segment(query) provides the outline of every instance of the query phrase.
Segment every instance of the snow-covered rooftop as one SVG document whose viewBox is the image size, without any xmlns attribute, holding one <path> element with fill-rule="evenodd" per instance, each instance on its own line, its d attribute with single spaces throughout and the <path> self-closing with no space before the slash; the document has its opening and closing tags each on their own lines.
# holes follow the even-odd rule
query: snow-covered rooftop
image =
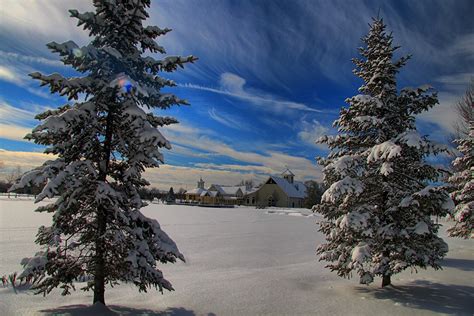
<svg viewBox="0 0 474 316">
<path fill-rule="evenodd" d="M 243 194 L 244 190 L 243 192 L 242 187 L 238 186 L 223 186 L 216 184 L 214 184 L 208 189 L 212 191 L 214 190 L 218 191 L 220 193 L 225 196 L 237 196 L 240 189 L 240 193 Z"/>
<path fill-rule="evenodd" d="M 306 196 L 306 187 L 303 182 L 298 181 L 294 181 L 294 183 L 290 183 L 285 179 L 280 177 L 274 176 L 269 177 L 274 180 L 277 185 L 289 196 L 287 197 L 300 198 L 305 198 Z"/>
<path fill-rule="evenodd" d="M 200 188 L 195 188 L 197 189 L 193 189 L 186 192 L 186 194 L 193 195 L 200 195 L 204 192 L 207 192 L 207 190 Z"/>
<path fill-rule="evenodd" d="M 294 176 L 294 174 L 287 168 L 282 174 L 283 176 L 288 175 Z"/>
</svg>

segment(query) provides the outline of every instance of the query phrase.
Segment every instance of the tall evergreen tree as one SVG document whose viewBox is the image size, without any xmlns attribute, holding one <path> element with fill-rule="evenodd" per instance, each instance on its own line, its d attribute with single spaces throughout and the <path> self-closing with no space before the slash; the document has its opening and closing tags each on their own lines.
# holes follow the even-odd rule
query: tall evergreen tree
<svg viewBox="0 0 474 316">
<path fill-rule="evenodd" d="M 449 178 L 449 182 L 453 185 L 455 190 L 450 194 L 456 205 L 453 215 L 455 221 L 455 225 L 447 230 L 450 237 L 461 237 L 466 239 L 470 238 L 474 238 L 474 121 L 470 121 L 470 134 L 464 138 L 460 138 L 455 141 L 458 145 L 458 149 L 461 155 L 454 160 L 452 164 L 455 170 L 454 174 Z"/>
<path fill-rule="evenodd" d="M 408 61 L 409 55 L 393 62 L 394 47 L 392 35 L 385 32 L 386 27 L 381 18 L 373 19 L 368 35 L 361 39 L 366 46 L 359 49 L 361 58 L 352 60 L 356 66 L 354 74 L 363 79 L 364 83 L 359 89 L 360 94 L 345 100 L 349 107 L 341 109 L 339 118 L 333 123 L 338 129 L 338 136 L 324 136 L 317 141 L 327 144 L 331 150 L 327 158 L 318 158 L 319 163 L 324 166 L 325 184 L 328 188 L 323 195 L 321 204 L 313 207 L 325 217 L 319 228 L 326 236 L 327 243 L 320 245 L 317 250 L 321 260 L 329 261 L 328 267 L 342 277 L 349 277 L 354 269 L 359 274 L 361 283 L 366 284 L 373 282 L 375 276 L 382 276 L 382 287 L 391 283 L 391 276 L 405 269 L 431 266 L 439 270 L 439 262 L 448 250 L 447 244 L 437 236 L 439 226 L 433 222 L 431 215 L 445 216 L 453 204 L 443 187 L 437 187 L 427 184 L 438 179 L 438 170 L 426 163 L 425 156 L 443 151 L 445 147 L 436 145 L 416 132 L 415 115 L 427 110 L 438 103 L 436 93 L 429 93 L 430 86 L 423 86 L 415 89 L 407 88 L 397 92 L 396 73 Z"/>
<path fill-rule="evenodd" d="M 139 210 L 145 205 L 139 195 L 139 189 L 149 184 L 141 175 L 145 168 L 157 167 L 164 159 L 158 148 L 171 148 L 170 144 L 156 128 L 177 122 L 175 118 L 157 116 L 144 110 L 156 108 L 162 109 L 188 103 L 172 94 L 160 92 L 161 88 L 176 86 L 174 82 L 159 76 L 159 72 L 171 72 L 196 59 L 192 56 L 185 57 L 171 56 L 159 60 L 142 54 L 146 52 L 166 54 L 165 49 L 154 40 L 172 30 L 155 26 L 144 26 L 143 22 L 149 17 L 147 10 L 150 6 L 150 0 L 93 0 L 95 12 L 80 13 L 70 9 L 71 17 L 76 18 L 93 39 L 87 46 L 80 47 L 71 41 L 60 44 L 54 42 L 47 44 L 48 48 L 62 57 L 61 61 L 84 75 L 80 77 L 67 78 L 57 73 L 45 75 L 36 72 L 29 75 L 49 87 L 52 93 L 58 93 L 76 102 L 35 116 L 42 121 L 26 138 L 34 140 L 38 144 L 47 146 L 46 153 L 57 155 L 57 159 L 45 162 L 42 166 L 28 173 L 12 189 L 48 182 L 36 201 L 57 196 L 57 200 L 47 206 L 38 207 L 37 211 L 53 213 L 52 226 L 39 228 L 36 242 L 44 248 L 35 257 L 24 259 L 25 270 L 21 276 L 35 279 L 37 293 L 48 294 L 53 288 L 62 287 L 64 296 L 74 289 L 74 281 L 85 275 L 92 278 L 82 289 L 94 291 L 93 302 L 105 303 L 104 294 L 105 286 L 126 282 L 134 283 L 141 292 L 153 287 L 161 291 L 174 289 L 157 267 L 157 263 L 175 262 L 177 258 L 184 260 L 176 245 L 161 229 L 157 221 L 144 216 Z M 77 101 L 81 95 L 87 96 L 84 102 Z"/>
</svg>

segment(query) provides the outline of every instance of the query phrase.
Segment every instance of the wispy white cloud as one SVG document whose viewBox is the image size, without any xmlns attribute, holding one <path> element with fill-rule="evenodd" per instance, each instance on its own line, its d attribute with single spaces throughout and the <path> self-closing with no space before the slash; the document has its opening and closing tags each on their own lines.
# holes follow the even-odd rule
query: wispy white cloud
<svg viewBox="0 0 474 316">
<path fill-rule="evenodd" d="M 25 55 L 18 54 L 16 53 L 8 52 L 0 50 L 0 60 L 2 60 L 2 62 L 19 62 L 31 64 L 39 64 L 49 66 L 59 67 L 63 67 L 64 65 L 61 61 L 57 60 L 49 59 L 41 57 Z"/>
<path fill-rule="evenodd" d="M 65 40 L 73 38 L 85 40 L 87 37 L 87 33 L 81 32 L 77 25 L 77 20 L 69 17 L 68 9 L 79 9 L 80 11 L 93 10 L 92 3 L 88 1 L 62 0 L 50 0 L 46 1 L 24 0 L 20 1 L 12 0 L 4 0 L 2 3 L 2 23 L 0 28 L 3 32 L 8 31 L 16 37 L 24 39 L 30 39 L 34 46 L 42 45 L 52 40 Z"/>
<path fill-rule="evenodd" d="M 474 79 L 474 72 L 470 73 L 469 72 L 465 72 L 463 73 L 458 73 L 441 76 L 437 78 L 436 77 L 436 81 L 441 83 L 445 85 L 452 90 L 465 90 L 468 86 L 472 79 L 473 81 Z"/>
<path fill-rule="evenodd" d="M 470 59 L 474 59 L 474 33 L 471 32 L 471 34 L 464 35 L 462 36 L 458 36 L 453 44 L 450 48 L 449 53 L 454 57 L 459 57 L 459 55 L 464 56 Z"/>
<path fill-rule="evenodd" d="M 35 114 L 30 111 L 16 107 L 13 106 L 6 102 L 2 100 L 0 100 L 0 123 L 7 123 L 5 124 L 14 123 L 19 124 L 27 120 L 32 120 Z"/>
<path fill-rule="evenodd" d="M 157 169 L 151 170 L 147 170 L 145 177 L 150 181 L 156 185 L 160 183 L 172 184 L 174 183 L 186 188 L 194 188 L 197 180 L 201 177 L 208 183 L 217 183 L 227 185 L 237 184 L 243 179 L 252 179 L 257 182 L 262 181 L 269 175 L 282 173 L 287 166 L 294 172 L 298 180 L 322 180 L 321 168 L 314 163 L 302 157 L 297 157 L 278 152 L 268 152 L 264 154 L 243 153 L 239 158 L 248 157 L 252 157 L 251 165 L 241 164 L 196 163 L 194 166 L 187 167 L 167 165 L 166 164 Z"/>
<path fill-rule="evenodd" d="M 455 133 L 455 124 L 459 119 L 458 114 L 454 108 L 455 103 L 458 101 L 460 96 L 454 94 L 448 93 L 439 93 L 439 104 L 434 107 L 428 111 L 424 112 L 417 116 L 419 120 L 433 124 L 435 124 L 440 127 L 443 131 L 446 138 L 451 134 Z"/>
<path fill-rule="evenodd" d="M 315 120 L 308 122 L 303 120 L 301 123 L 301 129 L 297 134 L 299 139 L 309 145 L 322 149 L 326 149 L 328 148 L 326 144 L 321 144 L 315 142 L 320 137 L 325 135 L 329 135 L 330 129 L 327 127 L 322 125 L 319 121 Z"/>
<path fill-rule="evenodd" d="M 261 175 L 249 173 L 243 173 L 230 170 L 221 170 L 214 168 L 178 166 L 165 164 L 157 168 L 151 169 L 147 169 L 144 174 L 144 178 L 148 180 L 154 187 L 167 190 L 172 187 L 176 190 L 179 188 L 183 188 L 188 190 L 196 187 L 196 182 L 201 178 L 206 182 L 206 186 L 215 183 L 225 185 L 235 185 L 239 183 L 243 180 L 253 180 L 257 183 L 264 179 Z"/>
<path fill-rule="evenodd" d="M 297 102 L 283 100 L 271 94 L 260 92 L 254 89 L 245 89 L 246 80 L 240 76 L 230 73 L 222 73 L 220 79 L 220 88 L 214 88 L 188 83 L 184 84 L 180 84 L 181 87 L 206 91 L 229 96 L 237 98 L 251 103 L 255 105 L 261 106 L 263 110 L 281 112 L 287 110 L 297 110 L 313 112 L 323 112 L 323 111 L 313 108 L 305 104 Z"/>
<path fill-rule="evenodd" d="M 250 127 L 238 118 L 234 116 L 227 113 L 223 115 L 222 115 L 214 108 L 212 108 L 208 110 L 209 117 L 217 122 L 221 123 L 221 124 L 234 129 L 243 130 L 250 130 Z"/>
<path fill-rule="evenodd" d="M 0 80 L 1 80 L 13 83 L 19 85 L 23 84 L 23 80 L 22 80 L 20 75 L 11 69 L 8 68 L 0 65 Z"/>
<path fill-rule="evenodd" d="M 55 159 L 55 155 L 49 155 L 42 153 L 34 152 L 12 151 L 0 149 L 0 159 L 4 164 L 6 169 L 12 169 L 19 166 L 24 169 L 24 171 L 34 168 L 43 164 L 46 160 L 50 160 Z"/>
<path fill-rule="evenodd" d="M 25 135 L 31 132 L 32 128 L 35 124 L 34 116 L 38 113 L 45 111 L 47 107 L 34 104 L 28 104 L 29 110 L 23 108 L 15 107 L 5 101 L 0 99 L 0 138 L 8 139 L 28 142 L 24 138 Z"/>
<path fill-rule="evenodd" d="M 320 167 L 316 165 L 315 161 L 311 161 L 306 158 L 274 150 L 266 149 L 261 146 L 257 146 L 261 152 L 255 152 L 237 149 L 221 141 L 216 138 L 198 133 L 176 133 L 168 131 L 164 134 L 173 143 L 201 151 L 229 158 L 242 163 L 242 172 L 246 169 L 245 165 L 250 164 L 256 166 L 261 166 L 257 169 L 261 171 L 264 170 L 269 173 L 276 174 L 288 167 L 298 176 L 304 179 L 321 179 Z"/>
<path fill-rule="evenodd" d="M 248 165 L 230 164 L 226 164 L 204 163 L 196 163 L 195 166 L 197 167 L 210 169 L 217 170 L 223 170 L 236 171 L 246 173 L 256 173 L 269 175 L 270 174 L 274 174 L 275 170 L 272 169 L 264 166 L 256 165 Z"/>
<path fill-rule="evenodd" d="M 177 156 L 195 158 L 207 160 L 210 160 L 220 155 L 215 153 L 205 152 L 199 151 L 195 149 L 180 145 L 176 143 L 172 143 L 172 149 L 170 150 L 165 151 L 166 158 L 168 155 L 172 155 Z M 165 159 L 165 163 L 169 163 L 168 160 L 170 159 Z"/>
<path fill-rule="evenodd" d="M 42 91 L 38 84 L 27 75 L 35 70 L 29 66 L 19 63 L 5 63 L 0 56 L 0 63 L 4 63 L 4 64 L 0 66 L 0 80 L 8 82 L 20 87 L 24 89 L 30 93 L 41 97 L 49 100 L 52 96 L 47 93 Z"/>
<path fill-rule="evenodd" d="M 11 125 L 5 124 L 0 123 L 0 138 L 1 138 L 20 141 L 27 141 L 23 139 L 25 135 L 31 132 L 31 129 L 15 125 Z"/>
</svg>

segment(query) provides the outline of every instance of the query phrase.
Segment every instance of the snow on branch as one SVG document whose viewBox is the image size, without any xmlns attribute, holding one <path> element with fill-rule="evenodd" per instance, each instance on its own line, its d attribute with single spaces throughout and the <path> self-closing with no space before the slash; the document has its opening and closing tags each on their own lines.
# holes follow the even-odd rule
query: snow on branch
<svg viewBox="0 0 474 316">
<path fill-rule="evenodd" d="M 363 186 L 362 182 L 356 179 L 347 176 L 341 180 L 334 183 L 325 191 L 322 197 L 322 202 L 334 203 L 337 200 L 343 195 L 351 194 L 358 195 L 363 192 Z"/>
<path fill-rule="evenodd" d="M 402 148 L 398 145 L 391 141 L 386 141 L 386 142 L 373 146 L 370 150 L 367 159 L 367 163 L 373 162 L 377 161 L 381 159 L 385 160 L 389 160 L 396 157 L 400 156 L 402 151 Z"/>
</svg>

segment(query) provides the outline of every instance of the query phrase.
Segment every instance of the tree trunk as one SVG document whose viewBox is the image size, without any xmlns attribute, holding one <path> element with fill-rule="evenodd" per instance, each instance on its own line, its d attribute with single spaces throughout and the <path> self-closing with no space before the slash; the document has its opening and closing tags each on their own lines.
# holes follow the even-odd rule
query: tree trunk
<svg viewBox="0 0 474 316">
<path fill-rule="evenodd" d="M 384 287 L 390 285 L 391 285 L 391 276 L 389 275 L 383 275 L 382 280 L 382 287 Z"/>
<path fill-rule="evenodd" d="M 95 243 L 96 245 L 95 263 L 94 286 L 94 294 L 93 303 L 99 302 L 105 305 L 105 262 L 104 258 L 105 254 L 105 244 L 103 235 L 105 234 L 106 228 L 106 218 L 104 212 L 102 208 L 99 208 L 97 216 L 97 223 L 98 227 L 96 239 Z"/>
<path fill-rule="evenodd" d="M 107 210 L 99 204 L 97 210 L 97 231 L 95 243 L 96 249 L 95 257 L 94 290 L 94 294 L 93 303 L 99 302 L 105 305 L 105 264 L 106 248 L 104 236 L 107 228 Z M 100 158 L 99 165 L 99 175 L 98 180 L 105 182 L 107 178 L 108 169 L 110 162 L 113 122 L 112 113 L 107 114 L 106 133 L 104 141 L 103 154 L 104 156 Z"/>
</svg>

